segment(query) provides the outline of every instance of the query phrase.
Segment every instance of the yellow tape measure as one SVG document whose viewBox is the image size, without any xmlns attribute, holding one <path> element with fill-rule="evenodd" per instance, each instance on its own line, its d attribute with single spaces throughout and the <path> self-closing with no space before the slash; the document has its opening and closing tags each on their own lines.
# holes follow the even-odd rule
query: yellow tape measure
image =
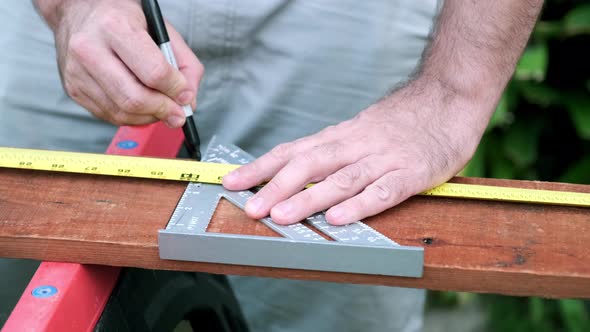
<svg viewBox="0 0 590 332">
<path fill-rule="evenodd" d="M 0 147 L 0 167 L 63 172 L 145 178 L 196 182 L 220 184 L 223 176 L 239 166 L 186 160 L 113 155 L 57 151 L 10 148 Z"/>
<path fill-rule="evenodd" d="M 0 167 L 89 174 L 172 180 L 217 184 L 221 183 L 222 177 L 239 166 L 233 165 L 192 161 L 188 160 L 112 155 L 71 152 L 27 149 L 11 148 L 0 147 Z M 541 190 L 451 183 L 446 183 L 422 193 L 422 195 L 432 196 L 533 203 L 590 207 L 590 194 L 586 193 Z"/>
</svg>

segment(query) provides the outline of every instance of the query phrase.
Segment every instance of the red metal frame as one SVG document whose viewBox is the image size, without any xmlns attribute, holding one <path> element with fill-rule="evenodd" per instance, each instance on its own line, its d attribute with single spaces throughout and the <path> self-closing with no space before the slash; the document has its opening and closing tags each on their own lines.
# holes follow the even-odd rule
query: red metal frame
<svg viewBox="0 0 590 332">
<path fill-rule="evenodd" d="M 119 276 L 121 268 L 115 267 L 67 263 L 43 262 L 37 270 L 3 328 L 2 332 L 39 331 L 92 331 L 100 317 Z M 160 123 L 150 125 L 133 127 L 122 127 L 118 130 L 106 152 L 108 154 L 173 158 L 177 155 L 184 137 L 181 130 L 168 128 Z"/>
</svg>

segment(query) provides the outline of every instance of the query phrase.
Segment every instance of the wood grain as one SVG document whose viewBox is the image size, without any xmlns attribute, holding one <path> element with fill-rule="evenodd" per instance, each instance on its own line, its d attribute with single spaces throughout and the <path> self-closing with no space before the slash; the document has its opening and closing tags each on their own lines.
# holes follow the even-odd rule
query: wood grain
<svg viewBox="0 0 590 332">
<path fill-rule="evenodd" d="M 582 208 L 425 197 L 414 197 L 400 205 L 366 221 L 371 226 L 401 244 L 425 247 L 425 276 L 419 279 L 229 265 L 161 260 L 158 255 L 157 230 L 164 228 L 185 187 L 185 183 L 176 182 L 0 169 L 0 256 L 93 264 L 259 276 L 266 277 L 303 279 L 449 290 L 567 298 L 590 298 L 590 209 Z M 260 223 L 249 219 L 239 210 L 226 202 L 221 202 L 208 231 L 277 236 Z M 481 179 L 455 178 L 455 182 L 583 192 L 590 192 L 590 186 L 555 183 Z"/>
</svg>

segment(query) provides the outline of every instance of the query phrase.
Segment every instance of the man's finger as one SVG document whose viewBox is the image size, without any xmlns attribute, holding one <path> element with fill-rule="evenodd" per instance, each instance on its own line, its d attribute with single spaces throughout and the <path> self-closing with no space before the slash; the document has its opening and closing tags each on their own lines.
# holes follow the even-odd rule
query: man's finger
<svg viewBox="0 0 590 332">
<path fill-rule="evenodd" d="M 98 84 L 90 77 L 84 80 L 85 84 L 85 90 L 80 91 L 80 97 L 77 101 L 87 109 L 95 116 L 100 119 L 110 122 L 116 125 L 143 125 L 153 123 L 158 121 L 158 119 L 150 115 L 123 113 L 125 112 L 115 113 L 111 112 L 117 107 L 102 90 Z"/>
<path fill-rule="evenodd" d="M 135 114 L 144 121 L 151 116 L 164 121 L 169 126 L 174 128 L 179 127 L 184 123 L 185 119 L 181 106 L 165 95 L 157 92 L 146 87 L 139 82 L 125 65 L 113 54 L 103 49 L 97 47 L 94 51 L 94 57 L 99 58 L 101 60 L 91 62 L 80 59 L 81 63 L 86 65 L 86 69 L 90 75 L 99 85 L 116 105 L 117 109 L 110 112 L 117 117 L 117 123 L 132 124 L 123 122 L 135 118 L 130 114 Z"/>
<path fill-rule="evenodd" d="M 340 142 L 331 142 L 333 143 L 324 144 L 299 154 L 284 166 L 246 205 L 245 210 L 248 215 L 253 218 L 261 218 L 268 215 L 272 207 L 278 203 L 299 192 L 314 178 L 320 180 L 348 164 L 356 161 L 355 154 L 344 153 L 345 146 Z"/>
<path fill-rule="evenodd" d="M 223 186 L 229 190 L 244 190 L 260 184 L 270 179 L 291 160 L 297 155 L 307 150 L 310 150 L 322 143 L 317 137 L 317 134 L 299 139 L 295 141 L 278 145 L 269 152 L 252 162 L 237 169 L 224 176 L 223 181 Z"/>
<path fill-rule="evenodd" d="M 271 209 L 271 217 L 276 223 L 283 224 L 289 224 L 297 222 L 317 212 L 322 211 L 351 197 L 359 193 L 368 185 L 388 171 L 382 166 L 387 164 L 385 158 L 381 156 L 372 155 L 343 168 L 329 176 L 324 180 L 284 201 Z"/>
<path fill-rule="evenodd" d="M 328 222 L 335 225 L 341 225 L 348 224 L 379 213 L 402 202 L 409 197 L 419 192 L 415 183 L 416 179 L 409 174 L 407 170 L 400 170 L 387 173 L 367 187 L 363 192 L 329 209 L 326 213 L 326 217 Z"/>
<path fill-rule="evenodd" d="M 93 98 L 84 92 L 81 91 L 77 96 L 76 95 L 75 101 L 81 105 L 86 109 L 94 116 L 98 118 L 103 120 L 108 121 L 108 116 L 105 114 L 103 109 L 99 105 L 94 102 Z"/>
<path fill-rule="evenodd" d="M 188 83 L 184 76 L 169 63 L 159 48 L 146 31 L 135 32 L 130 30 L 128 33 L 113 33 L 110 37 L 110 43 L 112 48 L 115 53 L 137 78 L 141 82 L 146 86 L 164 94 L 180 105 L 190 104 L 195 96 L 195 91 Z"/>
<path fill-rule="evenodd" d="M 111 117 L 110 112 L 116 109 L 116 105 L 91 76 L 86 69 L 76 62 L 69 63 L 66 71 L 67 77 L 64 81 L 64 88 L 70 97 L 83 107 L 90 111 L 97 118 L 107 121 L 111 121 L 112 115 Z"/>
<path fill-rule="evenodd" d="M 81 68 L 78 80 L 83 82 L 83 88 L 82 92 L 93 102 L 93 104 L 97 106 L 105 116 L 117 108 L 116 104 L 114 102 L 105 92 L 86 70 Z M 110 122 L 110 114 L 108 119 L 104 119 Z M 81 105 L 85 106 L 82 102 Z"/>
</svg>

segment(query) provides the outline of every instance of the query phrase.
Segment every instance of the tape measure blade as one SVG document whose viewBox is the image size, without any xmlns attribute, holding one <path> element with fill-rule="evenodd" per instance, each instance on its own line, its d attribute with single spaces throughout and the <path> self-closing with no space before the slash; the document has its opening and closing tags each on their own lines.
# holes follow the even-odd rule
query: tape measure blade
<svg viewBox="0 0 590 332">
<path fill-rule="evenodd" d="M 43 150 L 10 148 L 0 148 L 0 167 L 48 171 L 117 176 L 171 180 L 220 184 L 223 176 L 239 166 L 237 165 L 225 165 L 187 160 L 146 157 L 126 156 Z"/>
<path fill-rule="evenodd" d="M 585 207 L 590 207 L 590 194 L 584 193 L 531 189 L 468 184 L 445 183 L 421 194 L 421 195 L 457 198 L 490 200 L 516 202 L 540 204 L 548 204 L 574 206 Z"/>
<path fill-rule="evenodd" d="M 186 160 L 84 153 L 0 147 L 0 167 L 23 169 L 102 175 L 172 180 L 217 184 L 221 184 L 223 175 L 252 160 L 253 157 L 233 145 L 218 143 L 214 138 L 210 145 L 210 162 L 201 162 Z M 590 207 L 590 193 L 584 193 L 476 185 L 468 184 L 447 183 L 422 193 L 422 195 L 459 198 L 531 203 L 536 204 L 550 204 L 583 207 Z"/>
</svg>

